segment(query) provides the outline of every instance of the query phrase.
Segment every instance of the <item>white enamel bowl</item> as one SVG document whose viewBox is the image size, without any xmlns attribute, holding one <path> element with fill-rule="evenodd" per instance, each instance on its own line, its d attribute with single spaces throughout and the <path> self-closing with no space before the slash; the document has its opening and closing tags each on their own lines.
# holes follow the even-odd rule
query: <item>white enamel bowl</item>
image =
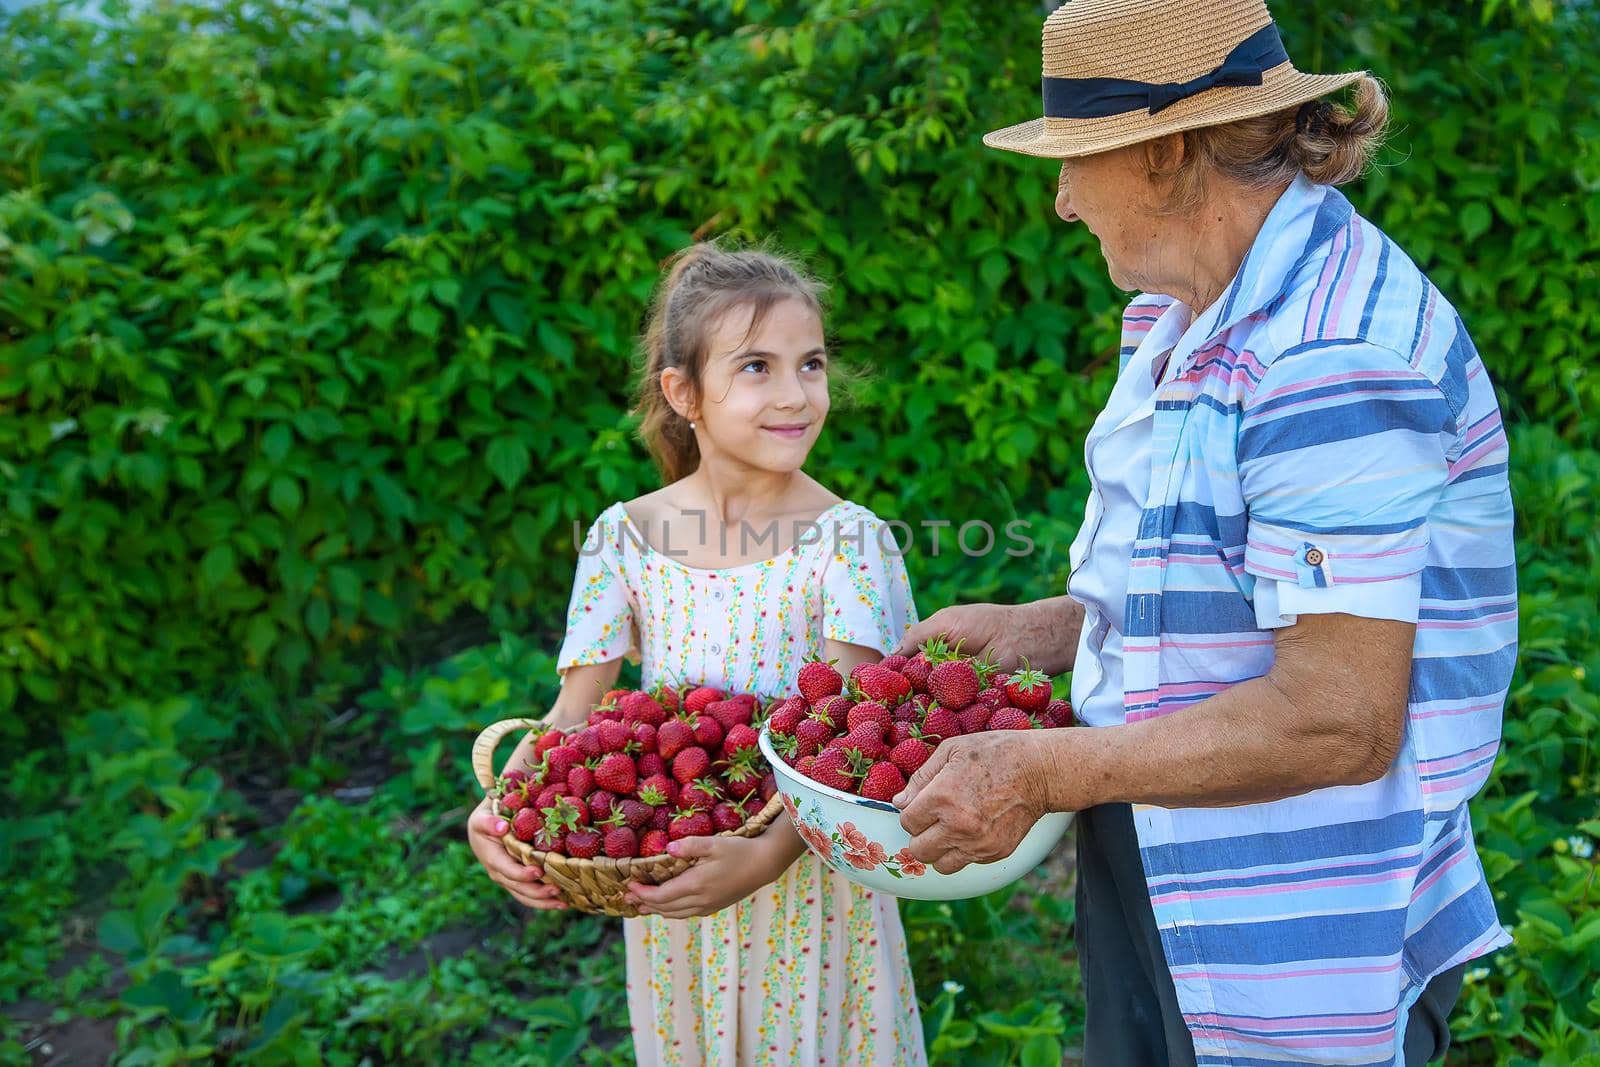
<svg viewBox="0 0 1600 1067">
<path fill-rule="evenodd" d="M 912 899 L 943 900 L 976 897 L 1006 886 L 1032 871 L 1059 842 L 1072 818 L 1072 813 L 1052 813 L 1038 820 L 1010 857 L 989 863 L 970 865 L 949 876 L 917 862 L 906 849 L 911 836 L 901 827 L 898 810 L 891 805 L 833 789 L 803 777 L 773 750 L 767 728 L 761 729 L 759 747 L 773 769 L 786 809 L 809 848 L 828 864 L 854 882 L 875 891 Z"/>
</svg>

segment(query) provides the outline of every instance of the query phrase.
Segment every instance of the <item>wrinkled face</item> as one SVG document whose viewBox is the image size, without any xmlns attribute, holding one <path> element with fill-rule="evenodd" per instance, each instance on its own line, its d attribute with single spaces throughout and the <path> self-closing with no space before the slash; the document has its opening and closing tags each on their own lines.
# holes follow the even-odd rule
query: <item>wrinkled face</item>
<svg viewBox="0 0 1600 1067">
<path fill-rule="evenodd" d="M 1163 254 L 1171 249 L 1170 221 L 1157 214 L 1158 196 L 1143 165 L 1140 145 L 1085 157 L 1063 160 L 1055 204 L 1056 213 L 1066 222 L 1081 222 L 1098 238 L 1112 281 L 1122 290 L 1162 292 Z"/>
<path fill-rule="evenodd" d="M 703 458 L 722 456 L 764 472 L 785 473 L 800 470 L 818 437 L 830 407 L 823 329 L 818 315 L 802 301 L 788 298 L 772 306 L 756 331 L 750 332 L 751 307 L 733 307 L 712 329 L 701 379 L 697 428 Z"/>
</svg>

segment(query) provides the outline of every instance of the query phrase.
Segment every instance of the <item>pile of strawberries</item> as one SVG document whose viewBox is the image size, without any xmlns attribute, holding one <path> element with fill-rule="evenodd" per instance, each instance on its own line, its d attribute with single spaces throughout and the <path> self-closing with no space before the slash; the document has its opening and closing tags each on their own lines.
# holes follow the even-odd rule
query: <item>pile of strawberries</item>
<svg viewBox="0 0 1600 1067">
<path fill-rule="evenodd" d="M 1051 677 L 1029 668 L 1006 674 L 991 663 L 961 654 L 936 638 L 910 658 L 894 655 L 874 664 L 857 665 L 847 681 L 829 662 L 807 661 L 797 677 L 800 692 L 774 707 L 768 721 L 773 747 L 799 773 L 825 786 L 876 800 L 890 801 L 943 740 L 974 732 L 1065 727 L 1073 723 L 1072 708 L 1067 700 L 1053 699 Z"/>
<path fill-rule="evenodd" d="M 650 691 L 612 690 L 592 711 L 583 727 L 567 732 L 548 727 L 538 736 L 528 768 L 507 770 L 492 793 L 518 839 L 540 850 L 587 860 L 602 855 L 615 859 L 662 855 L 671 841 L 736 829 L 759 812 L 776 792 L 776 781 L 757 748 L 757 698 L 748 694 L 730 695 L 709 686 L 677 691 L 663 686 Z"/>
</svg>

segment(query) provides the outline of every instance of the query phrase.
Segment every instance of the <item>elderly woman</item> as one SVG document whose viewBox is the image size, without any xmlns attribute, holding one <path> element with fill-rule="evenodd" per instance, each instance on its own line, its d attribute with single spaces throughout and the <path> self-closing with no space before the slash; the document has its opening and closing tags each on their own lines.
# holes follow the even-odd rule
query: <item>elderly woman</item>
<svg viewBox="0 0 1600 1067">
<path fill-rule="evenodd" d="M 1126 310 L 1119 377 L 1084 446 L 1092 488 L 1065 595 L 1016 606 L 980 604 L 944 608 L 910 633 L 904 647 L 945 632 L 1006 662 L 1072 673 L 1072 699 L 1086 730 L 973 734 L 944 743 L 897 800 L 916 856 L 945 872 L 1007 854 L 1046 811 L 1077 811 L 1077 941 L 1088 1007 L 1087 1064 L 1418 1064 L 1442 1055 L 1464 963 L 1506 943 L 1474 845 L 1466 806 L 1492 769 L 1515 651 L 1516 610 L 1505 438 L 1492 385 L 1457 313 L 1413 262 L 1334 188 L 1361 173 L 1386 125 L 1386 94 L 1367 74 L 1314 75 L 1297 72 L 1260 0 L 1071 0 L 1044 23 L 1044 117 L 988 135 L 989 146 L 1063 161 L 1055 211 L 1096 235 L 1114 282 L 1140 294 Z M 1319 99 L 1353 85 L 1353 108 Z"/>
</svg>

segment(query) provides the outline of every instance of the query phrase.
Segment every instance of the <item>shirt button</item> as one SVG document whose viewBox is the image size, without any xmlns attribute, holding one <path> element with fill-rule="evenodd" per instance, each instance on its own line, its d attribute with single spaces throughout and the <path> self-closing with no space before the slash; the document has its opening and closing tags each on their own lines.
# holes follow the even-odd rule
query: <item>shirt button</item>
<svg viewBox="0 0 1600 1067">
<path fill-rule="evenodd" d="M 720 655 L 722 650 L 721 645 L 713 643 L 708 646 L 708 649 L 712 655 Z"/>
<path fill-rule="evenodd" d="M 712 596 L 714 600 L 721 601 L 725 595 L 721 588 L 717 588 L 712 591 Z"/>
<path fill-rule="evenodd" d="M 1313 567 L 1319 567 L 1325 562 L 1325 554 L 1321 549 L 1313 547 L 1307 550 L 1305 554 L 1305 560 L 1307 564 Z"/>
</svg>

